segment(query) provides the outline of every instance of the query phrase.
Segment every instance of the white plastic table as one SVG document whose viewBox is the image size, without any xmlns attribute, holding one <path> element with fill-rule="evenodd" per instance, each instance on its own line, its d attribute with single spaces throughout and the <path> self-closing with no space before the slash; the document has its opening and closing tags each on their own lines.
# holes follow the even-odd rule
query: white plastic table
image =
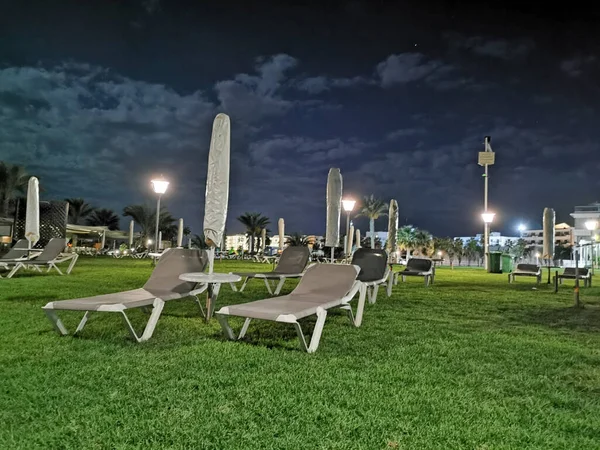
<svg viewBox="0 0 600 450">
<path fill-rule="evenodd" d="M 206 307 L 206 313 L 205 315 L 206 321 L 209 321 L 212 317 L 221 284 L 226 283 L 235 283 L 241 281 L 241 276 L 230 273 L 214 273 L 210 274 L 201 272 L 195 272 L 193 273 L 184 273 L 179 276 L 179 280 L 197 283 L 208 284 Z"/>
</svg>

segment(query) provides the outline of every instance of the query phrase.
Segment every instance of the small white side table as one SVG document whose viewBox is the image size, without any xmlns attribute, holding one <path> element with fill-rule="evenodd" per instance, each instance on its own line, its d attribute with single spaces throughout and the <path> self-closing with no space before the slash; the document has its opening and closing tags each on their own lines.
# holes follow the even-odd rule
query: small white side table
<svg viewBox="0 0 600 450">
<path fill-rule="evenodd" d="M 193 273 L 184 273 L 179 276 L 179 280 L 204 284 L 208 284 L 207 294 L 206 309 L 205 317 L 207 322 L 212 318 L 221 284 L 226 283 L 235 283 L 241 281 L 241 276 L 230 273 L 214 273 L 210 274 L 201 272 L 197 272 Z"/>
</svg>

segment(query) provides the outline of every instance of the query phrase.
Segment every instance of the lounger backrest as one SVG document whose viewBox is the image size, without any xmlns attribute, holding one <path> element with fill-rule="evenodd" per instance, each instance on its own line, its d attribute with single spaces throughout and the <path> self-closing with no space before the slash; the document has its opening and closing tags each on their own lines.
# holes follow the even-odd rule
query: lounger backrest
<svg viewBox="0 0 600 450">
<path fill-rule="evenodd" d="M 179 280 L 179 276 L 184 273 L 197 272 L 203 272 L 208 261 L 208 257 L 205 251 L 197 249 L 185 249 L 171 248 L 163 252 L 158 262 L 149 279 L 144 286 L 147 291 L 151 292 L 155 291 L 162 292 L 166 291 L 180 294 L 194 290 L 196 283 Z"/>
<path fill-rule="evenodd" d="M 529 264 L 521 263 L 517 265 L 517 270 L 520 271 L 537 273 L 540 269 L 540 267 L 539 266 L 534 264 Z"/>
<path fill-rule="evenodd" d="M 432 266 L 432 260 L 423 258 L 410 258 L 407 263 L 406 270 L 410 271 L 427 272 L 431 270 Z"/>
<path fill-rule="evenodd" d="M 35 257 L 34 261 L 37 263 L 47 263 L 53 261 L 58 258 L 60 254 L 64 251 L 66 244 L 66 239 L 62 238 L 52 238 L 44 248 L 39 256 Z"/>
<path fill-rule="evenodd" d="M 584 276 L 584 277 L 588 275 L 588 270 L 590 269 L 584 268 L 565 268 L 563 275 L 574 276 L 576 275 L 576 271 L 579 276 Z"/>
<path fill-rule="evenodd" d="M 310 255 L 310 251 L 308 247 L 304 246 L 290 246 L 283 250 L 277 267 L 273 271 L 274 273 L 283 274 L 293 274 L 302 273 L 308 262 Z"/>
<path fill-rule="evenodd" d="M 25 239 L 21 239 L 4 255 L 3 255 L 1 259 L 17 259 L 27 255 L 27 252 L 23 251 L 29 248 L 28 241 Z"/>
<path fill-rule="evenodd" d="M 316 264 L 308 269 L 297 286 L 290 295 L 297 295 L 310 296 L 317 300 L 324 298 L 331 300 L 343 298 L 351 289 L 358 275 L 357 269 L 353 265 L 331 264 Z"/>
<path fill-rule="evenodd" d="M 387 261 L 388 257 L 385 250 L 381 249 L 360 248 L 354 252 L 351 264 L 359 266 L 361 270 L 357 278 L 359 281 L 366 282 L 381 280 L 385 275 L 387 268 Z"/>
</svg>

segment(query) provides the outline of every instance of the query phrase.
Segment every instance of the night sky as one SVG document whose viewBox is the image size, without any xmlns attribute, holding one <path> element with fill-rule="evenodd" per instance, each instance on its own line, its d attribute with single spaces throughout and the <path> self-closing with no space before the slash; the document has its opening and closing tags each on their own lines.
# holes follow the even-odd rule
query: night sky
<svg viewBox="0 0 600 450">
<path fill-rule="evenodd" d="M 161 172 L 173 183 L 164 201 L 175 217 L 184 217 L 194 233 L 201 233 L 207 157 L 212 119 L 221 110 L 232 117 L 231 177 L 228 233 L 243 231 L 234 218 L 246 211 L 260 211 L 272 219 L 274 231 L 278 216 L 286 219 L 286 231 L 324 234 L 326 177 L 330 166 L 342 169 L 345 193 L 358 198 L 368 194 L 398 199 L 401 224 L 410 223 L 438 235 L 467 235 L 480 232 L 483 197 L 482 169 L 476 163 L 485 135 L 491 135 L 497 163 L 490 168 L 490 208 L 499 214 L 493 228 L 514 236 L 517 222 L 540 226 L 543 207 L 555 207 L 558 221 L 567 221 L 574 205 L 598 201 L 600 150 L 598 137 L 600 62 L 598 15 L 569 1 L 561 4 L 565 11 L 529 6 L 527 11 L 502 1 L 483 9 L 470 3 L 353 1 L 343 2 L 296 2 L 296 6 L 284 6 L 284 2 L 256 2 L 258 6 L 243 6 L 243 2 L 117 1 L 0 1 L 0 160 L 22 164 L 42 181 L 44 198 L 83 197 L 95 206 L 113 208 L 119 215 L 126 204 L 155 201 L 148 180 Z M 377 230 L 386 230 L 387 218 L 377 222 Z M 365 231 L 366 220 L 357 223 Z"/>
</svg>

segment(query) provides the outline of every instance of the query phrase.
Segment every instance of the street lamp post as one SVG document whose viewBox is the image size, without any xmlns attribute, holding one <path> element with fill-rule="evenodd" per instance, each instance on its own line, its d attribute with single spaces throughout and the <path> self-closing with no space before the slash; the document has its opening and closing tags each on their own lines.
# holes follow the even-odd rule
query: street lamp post
<svg viewBox="0 0 600 450">
<path fill-rule="evenodd" d="M 591 275 L 595 274 L 594 273 L 594 269 L 595 257 L 594 253 L 595 241 L 595 232 L 598 227 L 598 221 L 594 220 L 590 220 L 585 222 L 585 225 L 587 229 L 591 232 L 591 246 L 590 244 L 591 250 Z"/>
<path fill-rule="evenodd" d="M 484 245 L 484 267 L 486 271 L 488 269 L 489 239 L 490 225 L 495 217 L 495 213 L 490 213 L 486 211 L 481 215 L 483 220 L 485 224 Z"/>
<path fill-rule="evenodd" d="M 158 194 L 157 205 L 156 217 L 155 238 L 155 252 L 159 252 L 159 230 L 160 208 L 160 204 L 162 195 L 166 192 L 170 181 L 163 180 L 162 175 L 160 179 L 155 179 L 151 181 L 152 186 L 155 193 Z"/>
<path fill-rule="evenodd" d="M 484 151 L 478 153 L 478 163 L 480 166 L 484 166 L 485 170 L 484 177 L 484 214 L 488 214 L 488 166 L 495 164 L 495 153 L 493 152 L 490 144 L 491 140 L 491 136 L 485 136 L 484 141 Z M 490 222 L 485 221 L 484 236 L 486 250 L 489 245 L 489 224 Z M 487 255 L 484 262 L 484 266 L 487 271 L 488 267 Z"/>
<path fill-rule="evenodd" d="M 344 243 L 344 254 L 347 255 L 351 249 L 348 249 L 349 236 L 350 224 L 350 215 L 357 201 L 349 199 L 345 199 L 347 200 L 342 200 L 343 207 L 347 214 L 346 233 Z"/>
</svg>

